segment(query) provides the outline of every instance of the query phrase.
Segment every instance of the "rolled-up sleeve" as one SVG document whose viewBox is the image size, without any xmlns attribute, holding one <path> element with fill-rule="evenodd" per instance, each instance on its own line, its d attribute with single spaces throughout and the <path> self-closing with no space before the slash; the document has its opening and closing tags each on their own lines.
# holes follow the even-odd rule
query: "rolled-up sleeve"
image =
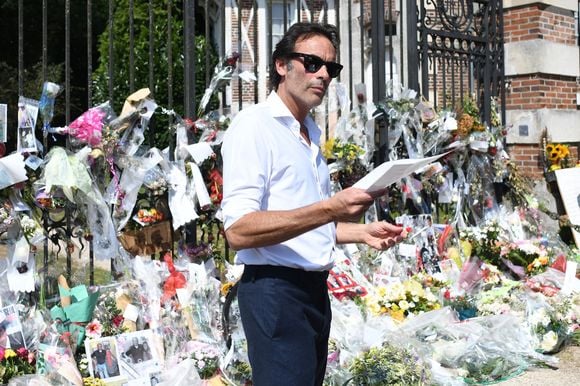
<svg viewBox="0 0 580 386">
<path fill-rule="evenodd" d="M 259 115 L 242 111 L 233 120 L 225 135 L 221 150 L 223 163 L 223 190 L 222 211 L 224 228 L 228 229 L 231 225 L 245 215 L 262 209 L 262 199 L 268 183 L 268 175 L 267 171 L 270 166 L 269 155 L 270 153 L 264 137 L 263 127 L 260 128 Z"/>
</svg>

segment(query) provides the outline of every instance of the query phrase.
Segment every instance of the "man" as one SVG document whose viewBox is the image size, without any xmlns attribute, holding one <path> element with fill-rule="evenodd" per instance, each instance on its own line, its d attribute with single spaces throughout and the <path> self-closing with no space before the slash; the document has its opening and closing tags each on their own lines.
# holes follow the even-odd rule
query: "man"
<svg viewBox="0 0 580 386">
<path fill-rule="evenodd" d="M 91 355 L 96 371 L 100 379 L 104 379 L 109 378 L 106 361 L 106 351 L 103 347 L 101 343 L 97 343 L 97 349 Z"/>
<path fill-rule="evenodd" d="M 132 363 L 136 364 L 144 361 L 144 354 L 145 354 L 144 350 L 143 345 L 139 343 L 139 341 L 137 337 L 133 337 L 132 341 L 132 345 L 125 351 L 125 356 L 131 359 L 131 363 Z"/>
<path fill-rule="evenodd" d="M 224 171 L 224 191 L 222 207 L 227 240 L 232 248 L 237 250 L 236 263 L 246 265 L 238 289 L 238 304 L 247 341 L 254 386 L 296 386 L 321 385 L 324 379 L 331 317 L 331 311 L 326 280 L 333 263 L 333 249 L 336 243 L 365 243 L 377 249 L 385 249 L 400 241 L 402 228 L 383 222 L 368 224 L 355 223 L 380 193 L 372 195 L 358 189 L 350 188 L 330 196 L 329 171 L 319 148 L 321 131 L 309 114 L 310 110 L 321 103 L 331 80 L 339 74 L 342 66 L 335 62 L 338 43 L 337 29 L 333 26 L 310 23 L 299 23 L 292 26 L 277 45 L 272 57 L 271 81 L 274 89 L 266 101 L 243 110 L 235 118 L 226 133 L 222 147 Z"/>
</svg>

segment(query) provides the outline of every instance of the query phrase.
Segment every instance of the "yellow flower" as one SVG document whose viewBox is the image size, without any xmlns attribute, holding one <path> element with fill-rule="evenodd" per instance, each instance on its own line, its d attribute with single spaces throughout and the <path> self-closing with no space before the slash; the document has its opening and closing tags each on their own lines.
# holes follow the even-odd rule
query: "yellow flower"
<svg viewBox="0 0 580 386">
<path fill-rule="evenodd" d="M 460 243 L 461 248 L 464 255 L 468 258 L 471 256 L 472 250 L 472 246 L 470 242 L 466 240 L 462 240 Z"/>
<path fill-rule="evenodd" d="M 234 286 L 234 283 L 230 282 L 225 282 L 221 287 L 220 291 L 222 295 L 222 296 L 226 296 L 229 292 L 232 287 Z"/>
<path fill-rule="evenodd" d="M 334 154 L 333 154 L 335 143 L 335 139 L 331 138 L 324 143 L 322 150 L 323 155 L 326 159 L 330 159 L 334 158 Z"/>
<path fill-rule="evenodd" d="M 4 353 L 4 358 L 9 359 L 7 358 L 15 357 L 18 355 L 12 349 L 8 348 L 7 348 Z"/>
<path fill-rule="evenodd" d="M 399 321 L 403 321 L 405 318 L 404 311 L 402 310 L 398 310 L 396 311 L 392 311 L 390 312 L 390 316 L 395 320 Z"/>
<path fill-rule="evenodd" d="M 449 258 L 450 259 L 455 262 L 455 263 L 460 270 L 462 267 L 462 263 L 460 254 L 459 250 L 455 247 L 449 247 L 447 251 L 447 254 Z"/>
</svg>

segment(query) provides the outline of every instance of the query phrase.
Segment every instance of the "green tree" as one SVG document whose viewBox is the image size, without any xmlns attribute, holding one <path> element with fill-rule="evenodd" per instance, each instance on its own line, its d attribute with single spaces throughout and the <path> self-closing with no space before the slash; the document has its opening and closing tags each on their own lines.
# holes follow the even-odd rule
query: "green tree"
<svg viewBox="0 0 580 386">
<path fill-rule="evenodd" d="M 153 30 L 149 29 L 149 6 L 147 2 L 134 2 L 133 14 L 134 34 L 134 90 L 130 90 L 130 33 L 128 0 L 121 0 L 116 3 L 113 17 L 112 32 L 107 27 L 99 38 L 99 65 L 93 74 L 94 94 L 93 99 L 95 105 L 109 100 L 116 112 L 120 112 L 124 101 L 132 92 L 141 88 L 149 87 L 156 102 L 162 107 L 171 108 L 180 116 L 184 116 L 184 38 L 183 5 L 181 1 L 172 1 L 171 20 L 168 20 L 167 1 L 153 0 Z M 195 42 L 196 98 L 196 106 L 199 102 L 205 89 L 205 56 L 210 55 L 211 71 L 217 62 L 216 54 L 203 34 L 196 34 Z M 154 114 L 155 123 L 154 143 L 156 147 L 162 148 L 168 145 L 172 133 L 168 129 L 168 118 L 160 114 Z M 110 41 L 112 41 L 112 93 L 110 96 L 109 85 Z M 150 32 L 153 37 L 153 61 L 149 63 L 150 53 Z M 149 86 L 149 77 L 150 65 L 153 70 L 153 86 Z M 172 63 L 168 59 L 168 44 L 171 44 L 172 54 Z M 168 39 L 168 27 L 171 22 L 171 39 Z M 172 76 L 171 84 L 169 78 L 170 68 Z M 196 12 L 196 15 L 203 15 L 203 12 Z M 195 22 L 199 26 L 203 23 Z"/>
</svg>

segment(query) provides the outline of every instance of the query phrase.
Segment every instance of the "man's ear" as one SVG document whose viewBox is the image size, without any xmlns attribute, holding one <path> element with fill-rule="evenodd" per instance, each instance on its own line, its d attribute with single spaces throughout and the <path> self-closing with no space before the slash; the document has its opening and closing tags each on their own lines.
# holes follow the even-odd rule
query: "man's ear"
<svg viewBox="0 0 580 386">
<path fill-rule="evenodd" d="M 288 70 L 287 65 L 287 61 L 283 59 L 279 58 L 275 60 L 275 64 L 277 73 L 282 77 L 286 75 Z"/>
</svg>

